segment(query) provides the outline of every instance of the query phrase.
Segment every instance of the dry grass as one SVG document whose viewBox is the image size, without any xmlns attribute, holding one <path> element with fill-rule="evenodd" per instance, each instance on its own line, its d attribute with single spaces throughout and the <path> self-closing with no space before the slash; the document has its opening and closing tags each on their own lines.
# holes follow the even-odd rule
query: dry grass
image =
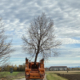
<svg viewBox="0 0 80 80">
<path fill-rule="evenodd" d="M 25 72 L 12 72 L 14 73 L 6 72 L 2 73 L 1 71 L 0 76 L 0 80 L 3 80 L 1 79 L 6 80 L 12 80 L 17 78 L 21 78 L 25 77 Z M 4 75 L 3 76 L 3 74 L 4 74 Z"/>
<path fill-rule="evenodd" d="M 46 75 L 47 79 L 48 80 L 68 80 L 68 79 L 61 77 L 56 74 L 52 73 L 54 72 L 49 73 L 51 72 L 46 72 L 47 76 Z"/>
<path fill-rule="evenodd" d="M 50 71 L 46 71 L 46 73 L 57 73 L 64 74 L 80 74 L 80 71 L 68 71 L 69 72 L 67 73 L 67 71 Z"/>
<path fill-rule="evenodd" d="M 80 80 L 80 79 L 78 79 L 80 77 L 76 78 L 76 75 L 78 76 L 78 75 L 80 75 L 80 71 L 68 71 L 68 74 L 67 71 L 46 71 L 46 74 L 47 74 L 47 80 Z M 56 74 L 60 74 L 64 76 L 61 76 Z M 74 77 L 74 79 L 71 78 L 72 75 Z M 65 76 L 68 75 L 68 77 L 64 77 Z M 71 76 L 70 75 L 71 75 Z M 70 78 L 71 78 L 71 79 Z"/>
</svg>

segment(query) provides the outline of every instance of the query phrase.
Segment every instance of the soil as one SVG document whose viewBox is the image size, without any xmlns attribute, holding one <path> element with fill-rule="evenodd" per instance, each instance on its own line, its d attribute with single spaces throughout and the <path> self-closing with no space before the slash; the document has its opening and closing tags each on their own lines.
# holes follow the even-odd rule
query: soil
<svg viewBox="0 0 80 80">
<path fill-rule="evenodd" d="M 57 74 L 57 75 L 65 78 L 69 80 L 80 80 L 80 74 Z"/>
</svg>

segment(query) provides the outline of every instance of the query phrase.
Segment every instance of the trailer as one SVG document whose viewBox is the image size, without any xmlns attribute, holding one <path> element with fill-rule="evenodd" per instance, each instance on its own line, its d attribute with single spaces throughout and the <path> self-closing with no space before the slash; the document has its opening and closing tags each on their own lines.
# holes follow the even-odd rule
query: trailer
<svg viewBox="0 0 80 80">
<path fill-rule="evenodd" d="M 36 66 L 34 63 L 35 62 L 29 62 L 27 58 L 26 58 L 25 71 L 25 76 L 26 80 L 43 80 L 45 75 L 44 63 L 44 59 L 41 59 L 40 62 L 36 62 Z"/>
</svg>

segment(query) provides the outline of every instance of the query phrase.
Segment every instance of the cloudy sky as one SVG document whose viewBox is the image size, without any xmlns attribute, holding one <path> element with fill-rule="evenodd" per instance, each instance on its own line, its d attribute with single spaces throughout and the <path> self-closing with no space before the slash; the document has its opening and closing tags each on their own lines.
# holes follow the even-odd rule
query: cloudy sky
<svg viewBox="0 0 80 80">
<path fill-rule="evenodd" d="M 2 18 L 4 25 L 4 26 L 6 30 L 6 34 L 10 36 L 11 36 L 12 40 L 13 38 L 12 46 L 17 50 L 13 53 L 11 53 L 11 57 L 10 60 L 9 60 L 12 65 L 19 65 L 25 63 L 25 58 L 28 56 L 22 51 L 21 44 L 22 46 L 22 42 L 21 38 L 23 34 L 28 35 L 24 33 L 27 31 L 27 30 L 30 24 L 30 23 L 33 19 L 35 17 L 39 16 L 43 12 L 52 19 L 53 19 L 54 23 L 55 32 L 56 38 L 60 40 L 62 43 L 62 44 L 58 50 L 58 51 L 60 55 L 57 57 L 50 57 L 48 61 L 45 63 L 45 67 L 56 66 L 66 66 L 71 67 L 80 66 L 80 0 L 0 0 L 0 17 Z"/>
</svg>

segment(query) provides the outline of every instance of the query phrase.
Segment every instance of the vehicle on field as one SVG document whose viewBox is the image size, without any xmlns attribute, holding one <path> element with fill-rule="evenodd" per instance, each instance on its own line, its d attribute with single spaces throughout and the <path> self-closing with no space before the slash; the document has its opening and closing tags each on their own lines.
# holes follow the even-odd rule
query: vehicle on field
<svg viewBox="0 0 80 80">
<path fill-rule="evenodd" d="M 44 63 L 44 59 L 41 59 L 40 62 L 36 62 L 36 64 L 33 63 L 35 62 L 29 62 L 27 58 L 26 58 L 25 71 L 25 76 L 26 80 L 43 80 L 45 75 Z"/>
</svg>

